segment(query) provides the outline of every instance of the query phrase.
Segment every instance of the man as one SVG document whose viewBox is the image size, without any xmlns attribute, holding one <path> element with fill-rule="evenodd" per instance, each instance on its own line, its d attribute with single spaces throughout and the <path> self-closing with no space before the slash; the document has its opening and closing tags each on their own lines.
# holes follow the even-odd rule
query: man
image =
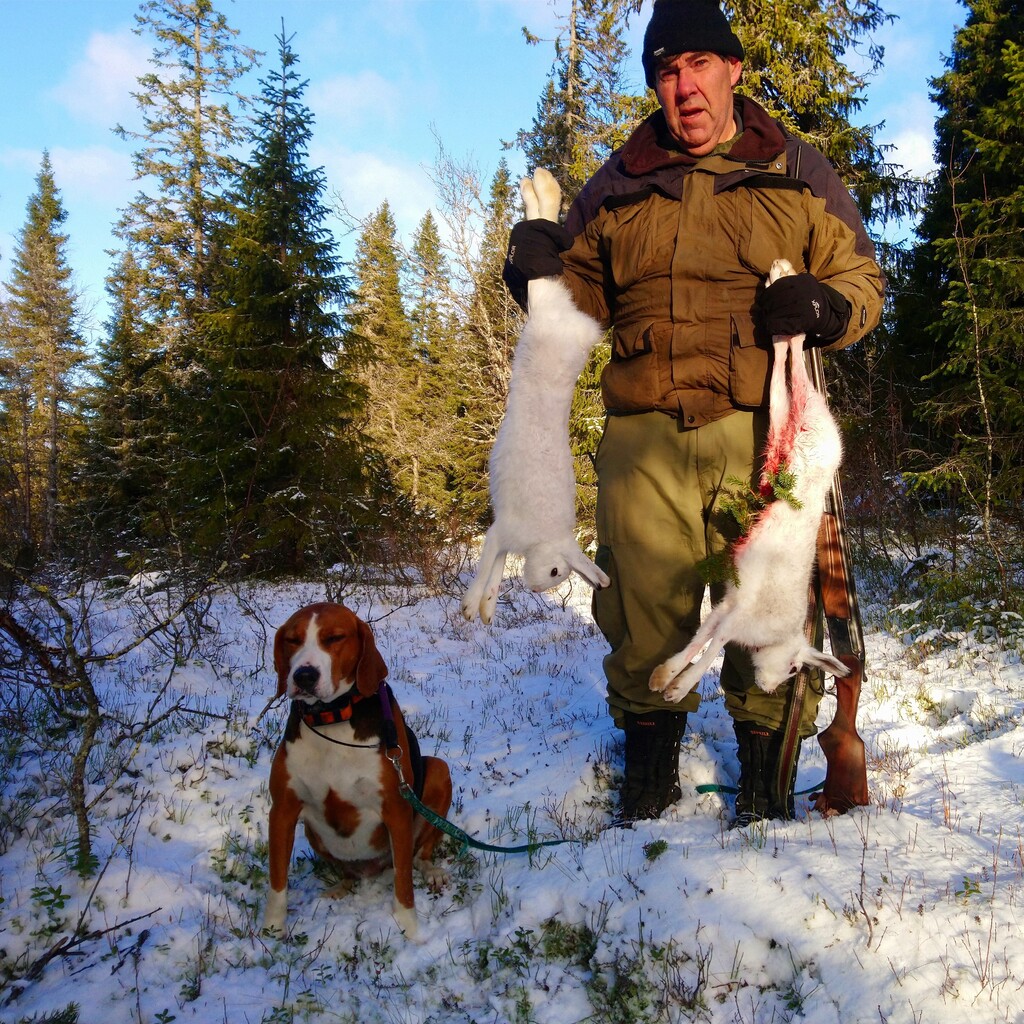
<svg viewBox="0 0 1024 1024">
<path fill-rule="evenodd" d="M 687 715 L 699 705 L 693 691 L 679 705 L 667 704 L 647 686 L 652 668 L 684 646 L 698 628 L 704 584 L 699 562 L 726 549 L 738 528 L 720 506 L 734 478 L 755 481 L 766 431 L 771 335 L 807 332 L 807 344 L 838 348 L 854 343 L 876 324 L 881 311 L 883 280 L 869 239 L 849 193 L 824 157 L 734 90 L 742 75 L 743 49 L 716 0 L 657 0 L 644 39 L 642 65 L 661 106 L 587 183 L 569 212 L 566 228 L 525 220 L 513 229 L 504 277 L 519 299 L 531 278 L 561 272 L 579 307 L 612 328 L 612 356 L 601 377 L 608 418 L 598 453 L 597 560 L 614 582 L 594 595 L 595 619 L 612 647 L 605 661 L 608 708 L 626 736 L 623 819 L 654 818 L 679 797 L 678 753 Z M 776 793 L 774 780 L 792 680 L 769 696 L 755 687 L 749 658 L 740 647 L 727 646 L 721 681 L 737 737 L 740 774 L 737 821 L 793 815 L 792 793 Z M 814 682 L 802 710 L 800 737 L 812 736 L 822 685 Z M 773 259 L 786 257 L 799 272 L 765 290 L 765 278 Z"/>
</svg>

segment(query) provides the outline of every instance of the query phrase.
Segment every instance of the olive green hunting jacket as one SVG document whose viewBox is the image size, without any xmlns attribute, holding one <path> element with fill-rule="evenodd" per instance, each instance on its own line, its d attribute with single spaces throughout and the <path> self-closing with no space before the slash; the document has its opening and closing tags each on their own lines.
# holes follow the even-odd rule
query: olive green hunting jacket
<svg viewBox="0 0 1024 1024">
<path fill-rule="evenodd" d="M 759 408 L 767 405 L 772 342 L 755 323 L 754 306 L 773 260 L 783 257 L 838 292 L 849 303 L 851 315 L 846 335 L 830 347 L 841 348 L 858 340 L 877 323 L 881 313 L 884 280 L 855 204 L 833 168 L 817 150 L 792 136 L 750 99 L 738 98 L 736 110 L 741 132 L 731 144 L 695 161 L 672 148 L 661 112 L 651 116 L 590 180 L 571 208 L 566 224 L 576 241 L 563 256 L 566 281 L 579 307 L 612 329 L 612 355 L 602 374 L 603 401 L 611 414 L 663 411 L 694 427 L 720 418 L 737 409 Z"/>
</svg>

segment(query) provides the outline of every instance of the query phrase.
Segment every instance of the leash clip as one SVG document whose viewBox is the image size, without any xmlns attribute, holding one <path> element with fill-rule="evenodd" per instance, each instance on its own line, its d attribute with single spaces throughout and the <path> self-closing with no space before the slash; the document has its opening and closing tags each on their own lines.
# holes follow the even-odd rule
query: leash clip
<svg viewBox="0 0 1024 1024">
<path fill-rule="evenodd" d="M 389 748 L 385 752 L 385 756 L 390 760 L 394 767 L 398 776 L 399 786 L 401 790 L 405 791 L 410 789 L 409 785 L 404 778 L 401 762 L 403 752 L 401 747 L 397 745 Z"/>
</svg>

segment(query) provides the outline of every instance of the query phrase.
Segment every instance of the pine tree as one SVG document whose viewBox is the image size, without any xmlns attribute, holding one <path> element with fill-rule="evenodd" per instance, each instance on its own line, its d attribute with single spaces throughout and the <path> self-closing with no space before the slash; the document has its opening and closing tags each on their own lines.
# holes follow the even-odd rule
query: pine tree
<svg viewBox="0 0 1024 1024">
<path fill-rule="evenodd" d="M 933 97 L 941 112 L 936 122 L 935 157 L 940 169 L 934 180 L 918 232 L 921 242 L 915 251 L 912 285 L 900 304 L 900 338 L 927 373 L 930 396 L 923 406 L 925 421 L 937 432 L 935 448 L 938 458 L 919 479 L 970 501 L 991 530 L 993 515 L 1019 517 L 1024 487 L 1024 403 L 1021 398 L 1024 376 L 1024 192 L 1019 170 L 1024 156 L 1024 7 L 1014 0 L 964 0 L 969 13 L 964 27 L 957 32 L 945 73 L 932 81 Z"/>
<path fill-rule="evenodd" d="M 302 101 L 306 85 L 297 75 L 298 60 L 283 29 L 278 41 L 279 66 L 262 81 L 254 123 L 254 148 L 233 192 L 232 217 L 218 239 L 225 256 L 212 298 L 212 311 L 203 318 L 203 363 L 217 399 L 193 410 L 192 458 L 183 489 L 200 497 L 195 518 L 196 536 L 212 547 L 226 531 L 233 553 L 246 555 L 258 569 L 300 570 L 321 538 L 338 536 L 353 508 L 352 498 L 360 492 L 360 439 L 355 424 L 365 397 L 353 374 L 354 348 L 343 346 L 345 327 L 340 310 L 349 293 L 323 203 L 326 186 L 324 170 L 307 166 L 314 117 Z"/>
<path fill-rule="evenodd" d="M 71 498 L 75 446 L 80 443 L 82 424 L 82 372 L 87 360 L 79 325 L 78 298 L 66 256 L 68 237 L 61 229 L 67 217 L 48 154 L 44 152 L 35 192 L 28 201 L 26 224 L 19 235 L 8 290 L 5 363 L 8 373 L 3 382 L 4 444 L 17 478 L 20 500 L 18 528 L 24 541 L 36 545 L 44 556 L 57 551 L 61 510 Z"/>
</svg>

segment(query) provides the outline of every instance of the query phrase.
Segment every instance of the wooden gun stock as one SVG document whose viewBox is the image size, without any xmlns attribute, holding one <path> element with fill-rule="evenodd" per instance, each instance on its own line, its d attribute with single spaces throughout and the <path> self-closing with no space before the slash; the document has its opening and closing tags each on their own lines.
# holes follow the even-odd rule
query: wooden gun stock
<svg viewBox="0 0 1024 1024">
<path fill-rule="evenodd" d="M 853 574 L 852 556 L 849 550 L 841 485 L 837 474 L 820 525 L 817 546 L 817 583 L 833 655 L 851 670 L 847 677 L 835 679 L 837 706 L 833 722 L 817 737 L 826 758 L 826 777 L 822 792 L 816 796 L 814 808 L 825 815 L 843 813 L 854 807 L 868 804 L 865 745 L 856 728 L 856 714 L 865 673 L 864 644 Z M 820 350 L 812 348 L 809 369 L 816 388 L 824 394 L 824 379 Z"/>
<path fill-rule="evenodd" d="M 841 520 L 833 507 L 823 517 L 818 540 L 818 568 L 823 608 L 833 654 L 850 670 L 849 675 L 835 678 L 837 706 L 833 721 L 817 738 L 826 758 L 826 778 L 822 792 L 815 799 L 815 809 L 826 815 L 846 812 L 855 806 L 868 804 L 865 745 L 856 728 L 856 716 L 864 674 L 863 646 L 855 596 L 852 592 L 852 570 L 843 541 Z M 832 502 L 842 501 L 837 483 Z"/>
<path fill-rule="evenodd" d="M 867 788 L 865 744 L 856 730 L 856 715 L 863 675 L 863 660 L 852 655 L 836 655 L 851 670 L 849 676 L 835 680 L 837 705 L 833 721 L 817 738 L 826 758 L 826 778 L 822 791 L 816 795 L 814 808 L 825 815 L 844 813 L 855 806 L 869 804 L 869 797 Z"/>
<path fill-rule="evenodd" d="M 814 808 L 825 815 L 844 813 L 855 806 L 868 804 L 865 745 L 856 728 L 856 716 L 864 674 L 864 650 L 849 553 L 844 541 L 841 507 L 842 497 L 837 480 L 830 499 L 830 507 L 823 516 L 818 538 L 818 578 L 821 602 L 829 634 L 832 652 L 850 671 L 848 676 L 835 678 L 837 706 L 833 721 L 817 738 L 826 758 L 826 777 L 823 789 L 815 799 Z"/>
<path fill-rule="evenodd" d="M 835 678 L 837 706 L 833 721 L 817 738 L 826 758 L 826 778 L 822 792 L 815 799 L 814 808 L 825 815 L 843 813 L 855 806 L 868 804 L 865 745 L 856 728 L 856 716 L 864 674 L 864 649 L 855 592 L 853 588 L 851 559 L 845 543 L 841 493 L 837 479 L 831 497 L 831 506 L 823 516 L 818 538 L 818 572 L 821 600 L 833 654 L 850 670 L 849 676 Z"/>
</svg>

